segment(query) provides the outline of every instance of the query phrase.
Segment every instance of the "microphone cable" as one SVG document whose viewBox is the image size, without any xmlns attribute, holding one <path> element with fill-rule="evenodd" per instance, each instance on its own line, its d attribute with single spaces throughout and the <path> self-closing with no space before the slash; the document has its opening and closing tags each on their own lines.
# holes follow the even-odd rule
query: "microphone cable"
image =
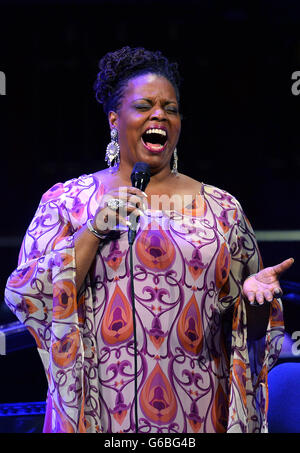
<svg viewBox="0 0 300 453">
<path fill-rule="evenodd" d="M 138 433 L 138 390 L 137 373 L 138 375 L 137 366 L 138 368 L 137 359 L 138 352 L 137 345 L 136 313 L 135 296 L 134 285 L 133 262 L 133 244 L 136 236 L 137 228 L 139 217 L 135 221 L 135 229 L 129 228 L 128 233 L 128 237 L 130 257 L 130 268 L 131 290 L 133 325 L 134 347 L 134 377 L 135 375 L 134 384 L 135 406 L 134 410 L 135 414 L 135 433 Z M 144 191 L 146 187 L 150 180 L 150 169 L 149 165 L 143 162 L 137 162 L 134 167 L 131 174 L 131 178 L 132 186 Z"/>
<path fill-rule="evenodd" d="M 134 382 L 134 391 L 135 399 L 134 397 L 135 405 L 135 432 L 138 433 L 138 399 L 137 376 L 137 353 L 138 355 L 137 346 L 137 342 L 136 319 L 135 296 L 134 286 L 133 263 L 133 243 L 129 243 L 130 253 L 130 267 L 131 289 L 132 310 L 133 322 L 134 345 L 134 377 L 135 375 Z"/>
</svg>

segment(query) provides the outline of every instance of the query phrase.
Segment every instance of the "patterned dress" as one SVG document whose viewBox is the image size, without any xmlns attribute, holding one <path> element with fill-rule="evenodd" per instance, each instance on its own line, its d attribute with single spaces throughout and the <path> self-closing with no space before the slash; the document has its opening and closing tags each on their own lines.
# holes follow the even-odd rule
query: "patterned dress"
<svg viewBox="0 0 300 453">
<path fill-rule="evenodd" d="M 279 355 L 284 331 L 281 301 L 274 299 L 270 306 L 270 316 L 266 336 L 254 342 L 247 341 L 247 324 L 245 303 L 241 295 L 242 283 L 248 275 L 260 271 L 261 261 L 253 231 L 238 201 L 227 192 L 205 184 L 190 207 L 181 212 L 146 210 L 140 219 L 139 228 L 133 248 L 134 301 L 131 294 L 130 262 L 127 230 L 120 230 L 115 237 L 100 246 L 93 264 L 80 290 L 76 292 L 75 279 L 76 275 L 74 233 L 92 218 L 104 193 L 104 186 L 94 175 L 84 175 L 76 179 L 57 184 L 44 194 L 36 213 L 28 229 L 20 251 L 18 267 L 8 279 L 5 296 L 6 302 L 35 338 L 48 380 L 47 411 L 44 432 L 134 432 L 137 412 L 139 433 L 267 432 L 268 371 Z M 136 362 L 134 354 L 134 325 L 132 311 L 133 301 L 136 309 Z"/>
</svg>

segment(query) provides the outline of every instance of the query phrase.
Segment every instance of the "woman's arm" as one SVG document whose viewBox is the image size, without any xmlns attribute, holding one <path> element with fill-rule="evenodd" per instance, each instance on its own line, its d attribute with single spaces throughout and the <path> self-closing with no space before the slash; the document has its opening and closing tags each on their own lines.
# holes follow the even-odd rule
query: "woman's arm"
<svg viewBox="0 0 300 453">
<path fill-rule="evenodd" d="M 99 242 L 86 228 L 81 226 L 91 214 L 89 206 L 98 204 L 101 198 L 102 188 L 95 185 L 91 176 L 69 181 L 71 182 L 57 184 L 44 194 L 36 212 L 26 232 L 19 255 L 18 265 L 8 279 L 5 291 L 5 301 L 21 322 L 25 323 L 41 341 L 41 345 L 46 348 L 50 340 L 47 330 L 58 310 L 55 306 L 58 302 L 58 295 L 61 288 L 60 284 L 54 288 L 57 281 L 65 279 L 68 283 L 68 300 L 71 301 L 71 286 L 72 288 L 72 297 L 76 298 L 76 288 L 74 283 L 78 280 L 81 285 L 88 270 L 89 264 L 94 258 Z M 77 277 L 75 254 L 76 252 L 79 272 Z M 81 200 L 89 200 L 89 204 L 84 204 Z"/>
<path fill-rule="evenodd" d="M 81 287 L 88 272 L 96 255 L 98 249 L 101 242 L 101 239 L 98 238 L 85 226 L 78 231 L 74 234 L 75 243 L 74 241 L 75 249 L 76 275 L 75 280 L 77 291 Z"/>
<path fill-rule="evenodd" d="M 270 317 L 271 303 L 274 297 L 280 297 L 281 292 L 279 283 L 277 278 L 273 278 L 275 274 L 271 278 L 272 285 L 262 288 L 261 283 L 257 280 L 261 277 L 270 278 L 268 269 L 262 270 L 263 266 L 259 250 L 253 229 L 249 221 L 245 215 L 240 204 L 235 198 L 229 200 L 236 208 L 233 214 L 229 211 L 228 218 L 234 217 L 233 225 L 229 231 L 228 241 L 230 248 L 231 262 L 229 276 L 220 293 L 220 304 L 226 310 L 234 303 L 241 299 L 245 308 L 245 320 L 247 331 L 247 338 L 250 340 L 257 340 L 265 336 Z M 281 267 L 275 267 L 276 271 L 282 271 L 291 265 L 294 260 L 286 260 L 285 264 Z"/>
</svg>

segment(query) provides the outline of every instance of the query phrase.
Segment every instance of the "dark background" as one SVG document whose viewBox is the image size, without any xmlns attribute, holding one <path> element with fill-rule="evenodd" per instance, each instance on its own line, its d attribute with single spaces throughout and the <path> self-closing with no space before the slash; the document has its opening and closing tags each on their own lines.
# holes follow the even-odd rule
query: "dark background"
<svg viewBox="0 0 300 453">
<path fill-rule="evenodd" d="M 2 300 L 7 278 L 16 266 L 20 242 L 44 192 L 55 183 L 105 168 L 104 158 L 109 136 L 107 120 L 94 96 L 93 87 L 99 59 L 106 53 L 127 45 L 159 50 L 179 63 L 183 81 L 181 92 L 183 121 L 181 138 L 178 146 L 179 170 L 194 178 L 227 190 L 239 199 L 255 230 L 300 230 L 299 198 L 300 190 L 300 128 L 299 121 L 300 97 L 292 94 L 292 73 L 300 70 L 300 1 L 268 0 L 245 2 L 203 0 L 167 1 L 114 1 L 0 2 L 0 70 L 6 73 L 7 95 L 0 98 L 1 202 L 0 242 L 0 287 Z M 45 398 L 45 380 L 40 362 L 33 347 L 1 358 L 0 402 L 41 400 Z M 299 283 L 300 242 L 260 242 L 264 265 L 269 266 L 291 256 L 295 258 L 295 265 L 283 277 L 289 282 Z M 292 311 L 286 300 L 287 325 L 290 331 L 300 329 L 299 309 Z M 0 324 L 16 319 L 0 303 Z"/>
</svg>

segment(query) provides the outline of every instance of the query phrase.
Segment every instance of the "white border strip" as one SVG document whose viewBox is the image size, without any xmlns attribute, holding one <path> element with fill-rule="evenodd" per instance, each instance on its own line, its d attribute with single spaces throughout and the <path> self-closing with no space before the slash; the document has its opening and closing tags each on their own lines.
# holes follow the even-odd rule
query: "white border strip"
<svg viewBox="0 0 300 453">
<path fill-rule="evenodd" d="M 0 246 L 1 248 L 10 247 L 20 247 L 22 243 L 22 237 L 16 236 L 0 236 Z"/>
<path fill-rule="evenodd" d="M 289 242 L 300 241 L 300 230 L 256 230 L 255 233 L 257 241 L 282 242 Z M 0 236 L 0 248 L 19 247 L 21 246 L 23 238 L 19 236 Z"/>
<path fill-rule="evenodd" d="M 257 241 L 283 242 L 289 242 L 300 241 L 300 230 L 257 230 L 259 231 L 255 231 L 255 233 Z"/>
<path fill-rule="evenodd" d="M 5 333 L 0 330 L 0 355 L 6 355 L 6 338 Z"/>
</svg>

